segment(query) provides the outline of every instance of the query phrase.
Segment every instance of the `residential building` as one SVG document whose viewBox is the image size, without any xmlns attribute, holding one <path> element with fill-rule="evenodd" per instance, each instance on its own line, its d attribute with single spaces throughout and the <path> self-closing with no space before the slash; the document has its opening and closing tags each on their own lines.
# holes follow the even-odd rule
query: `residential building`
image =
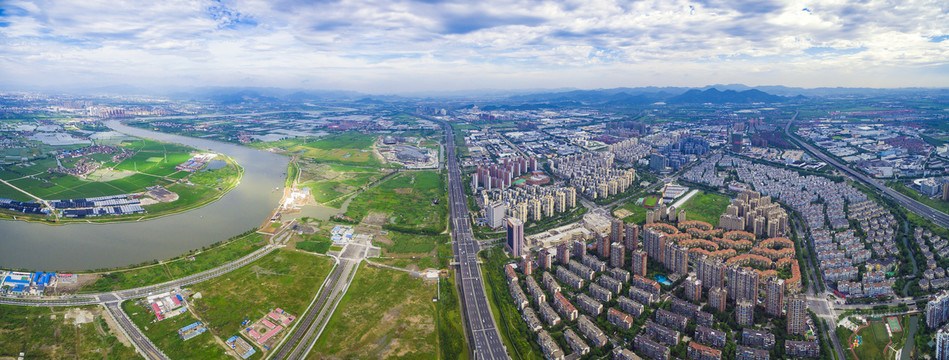
<svg viewBox="0 0 949 360">
<path fill-rule="evenodd" d="M 685 295 L 690 301 L 697 302 L 701 302 L 702 292 L 702 281 L 692 276 L 689 276 L 685 281 L 684 285 L 685 289 Z"/>
<path fill-rule="evenodd" d="M 544 353 L 545 358 L 548 360 L 564 360 L 564 354 L 556 342 L 549 334 L 546 330 L 542 330 L 538 335 L 537 341 L 541 348 Z"/>
<path fill-rule="evenodd" d="M 949 321 L 949 294 L 944 289 L 938 293 L 930 296 L 929 301 L 926 306 L 926 323 L 928 327 L 934 329 L 940 327 L 948 321 Z"/>
<path fill-rule="evenodd" d="M 728 289 L 727 294 L 731 299 L 740 300 L 745 300 L 757 302 L 758 296 L 758 291 L 759 277 L 758 272 L 753 269 L 734 266 L 728 268 Z"/>
<path fill-rule="evenodd" d="M 614 308 L 610 308 L 607 313 L 607 320 L 613 325 L 625 330 L 629 330 L 633 324 L 633 317 Z"/>
<path fill-rule="evenodd" d="M 820 351 L 819 344 L 815 341 L 797 341 L 787 340 L 785 343 L 785 355 L 790 357 L 803 358 L 816 358 L 820 356 Z"/>
<path fill-rule="evenodd" d="M 554 293 L 554 307 L 558 312 L 560 314 L 569 321 L 575 320 L 578 316 L 578 312 L 576 308 L 560 293 Z"/>
<path fill-rule="evenodd" d="M 654 339 L 668 346 L 675 346 L 679 340 L 679 332 L 661 325 L 650 320 L 647 320 L 644 325 L 642 332 Z"/>
<path fill-rule="evenodd" d="M 597 280 L 597 284 L 605 288 L 611 292 L 611 293 L 618 294 L 620 293 L 623 287 L 623 282 L 612 277 L 608 276 L 601 276 Z"/>
<path fill-rule="evenodd" d="M 748 328 L 742 329 L 741 342 L 743 345 L 769 350 L 773 348 L 775 344 L 775 336 L 768 332 L 755 330 Z"/>
<path fill-rule="evenodd" d="M 571 253 L 569 244 L 565 242 L 558 245 L 557 250 L 557 259 L 559 264 L 565 265 L 569 263 Z"/>
<path fill-rule="evenodd" d="M 696 328 L 695 333 L 694 340 L 712 347 L 720 348 L 724 348 L 726 344 L 726 336 L 725 332 L 713 329 L 699 324 Z"/>
<path fill-rule="evenodd" d="M 613 267 L 620 267 L 624 266 L 625 250 L 625 246 L 621 243 L 611 243 L 610 260 L 610 265 Z"/>
<path fill-rule="evenodd" d="M 543 303 L 539 303 L 539 311 L 541 317 L 548 326 L 555 326 L 561 323 L 562 319 L 550 305 L 546 302 L 541 302 Z"/>
<path fill-rule="evenodd" d="M 573 330 L 569 328 L 563 332 L 563 334 L 568 345 L 571 349 L 573 353 L 576 353 L 582 355 L 587 355 L 590 351 L 590 347 L 584 342 L 580 336 L 576 334 Z"/>
<path fill-rule="evenodd" d="M 545 271 L 542 275 L 542 281 L 544 286 L 549 292 L 553 293 L 557 293 L 561 292 L 561 288 L 559 284 L 555 279 L 550 273 Z"/>
<path fill-rule="evenodd" d="M 660 324 L 665 326 L 674 328 L 680 331 L 684 331 L 686 328 L 689 319 L 684 316 L 662 309 L 658 309 L 656 312 L 656 322 Z"/>
<path fill-rule="evenodd" d="M 620 310 L 633 316 L 636 317 L 640 316 L 644 311 L 644 305 L 636 301 L 624 296 L 620 296 L 617 301 L 617 304 Z"/>
<path fill-rule="evenodd" d="M 518 310 L 522 310 L 530 305 L 527 297 L 517 282 L 509 282 L 509 289 L 515 305 Z"/>
<path fill-rule="evenodd" d="M 528 307 L 523 310 L 522 318 L 525 322 L 530 330 L 534 332 L 538 332 L 538 331 L 542 330 L 542 325 L 538 317 L 533 309 Z"/>
<path fill-rule="evenodd" d="M 756 349 L 739 345 L 736 349 L 735 360 L 770 360 L 770 355 L 768 351 L 759 349 Z"/>
<path fill-rule="evenodd" d="M 647 272 L 647 262 L 648 260 L 646 252 L 641 249 L 637 249 L 632 252 L 632 262 L 631 272 L 635 275 L 646 276 Z"/>
<path fill-rule="evenodd" d="M 775 278 L 770 280 L 767 284 L 766 313 L 778 317 L 782 315 L 783 302 L 785 286 L 784 285 L 784 280 Z"/>
<path fill-rule="evenodd" d="M 725 311 L 726 306 L 727 290 L 723 288 L 719 287 L 714 287 L 710 289 L 708 297 L 709 298 L 708 302 L 710 306 L 720 312 Z"/>
<path fill-rule="evenodd" d="M 578 307 L 587 313 L 592 315 L 597 316 L 603 312 L 603 305 L 598 301 L 592 298 L 586 294 L 580 294 L 576 299 Z"/>
<path fill-rule="evenodd" d="M 688 345 L 687 352 L 688 358 L 694 360 L 721 360 L 722 354 L 721 350 L 720 350 L 705 346 L 695 342 L 690 342 Z"/>
<path fill-rule="evenodd" d="M 611 226 L 610 241 L 613 243 L 618 243 L 622 244 L 624 239 L 625 233 L 625 229 L 623 220 L 618 218 L 612 218 L 611 221 Z"/>
<path fill-rule="evenodd" d="M 659 296 L 636 287 L 630 287 L 628 294 L 631 299 L 643 304 L 650 304 L 659 300 Z"/>
<path fill-rule="evenodd" d="M 639 246 L 639 226 L 633 223 L 625 224 L 625 233 L 624 237 L 625 241 L 624 244 L 626 248 L 632 250 L 636 250 Z"/>
<path fill-rule="evenodd" d="M 806 297 L 802 294 L 795 294 L 788 297 L 787 304 L 787 333 L 794 335 L 804 335 L 807 329 L 806 321 L 807 317 L 807 302 Z"/>
<path fill-rule="evenodd" d="M 670 357 L 670 352 L 669 348 L 658 343 L 646 336 L 639 334 L 634 339 L 634 349 L 645 355 L 647 357 L 654 360 L 668 360 Z"/>
<path fill-rule="evenodd" d="M 659 283 L 654 280 L 646 278 L 642 276 L 638 275 L 634 275 L 631 284 L 632 286 L 654 294 L 659 295 L 661 291 L 661 287 Z"/>
<path fill-rule="evenodd" d="M 936 348 L 936 360 L 949 360 L 949 329 L 946 327 L 941 327 L 937 332 L 935 336 Z"/>
<path fill-rule="evenodd" d="M 738 325 L 745 326 L 749 326 L 753 325 L 754 317 L 754 305 L 751 301 L 743 300 L 737 302 L 735 310 L 736 321 Z"/>
<path fill-rule="evenodd" d="M 584 280 L 577 275 L 566 268 L 566 267 L 561 266 L 556 269 L 557 278 L 558 280 L 575 289 L 579 289 L 583 287 Z M 573 263 L 576 261 L 570 261 Z"/>
<path fill-rule="evenodd" d="M 724 287 L 725 269 L 725 265 L 720 258 L 710 258 L 703 254 L 696 262 L 696 272 L 699 278 L 702 282 L 704 288 L 719 287 Z"/>
<path fill-rule="evenodd" d="M 524 224 L 520 219 L 514 218 L 508 218 L 507 225 L 507 240 L 506 245 L 511 254 L 512 257 L 520 257 L 523 255 L 524 239 Z"/>
<path fill-rule="evenodd" d="M 584 336 L 590 341 L 592 346 L 598 348 L 607 345 L 608 339 L 604 332 L 596 326 L 592 320 L 587 315 L 581 315 L 577 323 L 577 327 Z"/>
<path fill-rule="evenodd" d="M 612 360 L 643 360 L 640 357 L 628 349 L 626 349 L 619 347 L 613 348 Z"/>
<path fill-rule="evenodd" d="M 643 237 L 643 246 L 649 258 L 650 258 L 661 263 L 665 260 L 666 235 L 662 232 L 654 229 L 645 229 Z"/>
</svg>

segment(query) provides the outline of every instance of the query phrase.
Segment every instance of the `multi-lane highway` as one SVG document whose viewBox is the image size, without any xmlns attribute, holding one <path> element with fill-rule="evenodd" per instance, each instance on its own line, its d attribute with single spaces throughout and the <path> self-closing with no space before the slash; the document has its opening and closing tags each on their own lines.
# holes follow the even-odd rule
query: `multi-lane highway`
<svg viewBox="0 0 949 360">
<path fill-rule="evenodd" d="M 936 210 L 889 187 L 883 183 L 847 166 L 846 164 L 842 164 L 799 138 L 794 134 L 789 131 L 790 125 L 796 119 L 797 113 L 794 117 L 789 121 L 785 127 L 785 131 L 788 136 L 796 140 L 800 145 L 823 161 L 833 166 L 842 172 L 859 181 L 876 189 L 892 198 L 901 206 L 924 218 L 932 221 L 938 225 L 945 228 L 949 228 L 949 214 Z"/>
<path fill-rule="evenodd" d="M 470 349 L 474 359 L 509 359 L 502 343 L 489 306 L 485 291 L 477 256 L 479 249 L 478 243 L 474 238 L 468 219 L 468 209 L 462 182 L 461 171 L 457 161 L 454 138 L 451 127 L 446 124 L 446 130 L 448 182 L 448 187 L 452 226 L 453 253 L 458 266 L 457 272 L 459 291 L 461 296 L 466 327 L 470 341 Z"/>
</svg>

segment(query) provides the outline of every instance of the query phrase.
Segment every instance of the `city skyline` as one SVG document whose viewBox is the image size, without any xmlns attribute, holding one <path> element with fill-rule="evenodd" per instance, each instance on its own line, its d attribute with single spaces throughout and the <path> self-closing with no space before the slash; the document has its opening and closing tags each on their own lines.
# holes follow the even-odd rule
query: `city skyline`
<svg viewBox="0 0 949 360">
<path fill-rule="evenodd" d="M 480 89 L 601 88 L 632 86 L 700 86 L 717 83 L 811 87 L 939 87 L 949 83 L 949 30 L 939 16 L 947 11 L 946 4 L 906 4 L 896 7 L 878 1 L 861 4 L 750 2 L 642 2 L 624 5 L 613 2 L 480 2 L 476 4 L 426 1 L 322 2 L 188 1 L 115 5 L 111 3 L 7 1 L 0 11 L 0 38 L 5 44 L 0 55 L 0 85 L 7 88 L 46 89 L 126 85 L 143 87 L 212 86 L 252 86 L 350 90 L 373 93 L 394 93 Z"/>
</svg>

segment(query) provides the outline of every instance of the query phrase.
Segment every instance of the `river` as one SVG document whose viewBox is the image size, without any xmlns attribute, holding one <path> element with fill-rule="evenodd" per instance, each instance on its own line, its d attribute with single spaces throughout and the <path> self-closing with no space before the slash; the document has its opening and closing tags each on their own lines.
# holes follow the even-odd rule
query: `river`
<svg viewBox="0 0 949 360">
<path fill-rule="evenodd" d="M 225 154 L 235 159 L 245 170 L 241 183 L 218 200 L 208 205 L 185 212 L 140 222 L 126 222 L 103 224 L 78 223 L 54 226 L 13 220 L 0 221 L 0 268 L 23 268 L 44 271 L 76 271 L 125 266 L 155 259 L 166 259 L 231 237 L 261 224 L 279 202 L 284 184 L 289 158 L 268 152 L 221 142 L 162 133 L 131 127 L 115 121 L 108 121 L 104 123 L 115 131 L 135 136 L 182 144 L 196 148 Z"/>
</svg>

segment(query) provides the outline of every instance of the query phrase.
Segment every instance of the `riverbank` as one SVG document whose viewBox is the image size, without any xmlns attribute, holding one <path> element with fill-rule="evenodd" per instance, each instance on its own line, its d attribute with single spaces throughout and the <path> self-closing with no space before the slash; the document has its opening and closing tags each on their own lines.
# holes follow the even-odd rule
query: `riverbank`
<svg viewBox="0 0 949 360">
<path fill-rule="evenodd" d="M 198 172 L 185 178 L 186 181 L 193 176 L 202 173 L 226 173 L 225 177 L 220 179 L 220 186 L 211 186 L 192 183 L 188 181 L 183 183 L 173 183 L 164 187 L 179 196 L 177 200 L 172 202 L 147 205 L 142 206 L 147 212 L 143 214 L 136 214 L 80 218 L 74 218 L 54 217 L 49 215 L 27 214 L 4 209 L 0 209 L 0 220 L 8 220 L 49 225 L 65 225 L 79 223 L 102 224 L 125 222 L 138 222 L 176 214 L 202 207 L 220 199 L 230 191 L 238 186 L 244 175 L 244 168 L 237 163 L 235 159 L 219 153 L 226 164 L 223 168 Z"/>
</svg>

